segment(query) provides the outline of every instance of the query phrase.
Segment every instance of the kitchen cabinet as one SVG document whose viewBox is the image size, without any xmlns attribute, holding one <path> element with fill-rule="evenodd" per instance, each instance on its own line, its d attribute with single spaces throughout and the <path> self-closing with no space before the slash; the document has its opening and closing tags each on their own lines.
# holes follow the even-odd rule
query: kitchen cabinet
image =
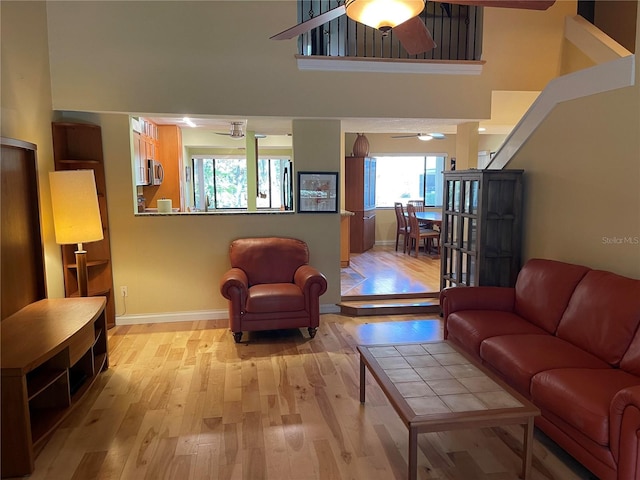
<svg viewBox="0 0 640 480">
<path fill-rule="evenodd" d="M 115 326 L 115 305 L 111 259 L 105 176 L 102 145 L 101 128 L 97 125 L 77 123 L 53 122 L 52 129 L 55 170 L 93 169 L 94 173 L 104 238 L 98 241 L 82 244 L 87 253 L 88 281 L 89 296 L 105 296 L 107 300 L 106 309 L 106 323 L 109 328 Z M 77 245 L 62 245 L 62 255 L 65 292 L 66 297 L 74 297 L 79 296 L 75 252 Z"/>
<path fill-rule="evenodd" d="M 145 186 L 143 190 L 146 206 L 150 208 L 157 208 L 157 199 L 168 199 L 172 200 L 172 208 L 179 208 L 181 205 L 181 188 L 180 173 L 182 166 L 182 140 L 180 128 L 176 125 L 157 125 L 156 130 L 158 139 L 157 143 L 155 159 L 161 164 L 164 171 L 164 179 L 160 185 L 155 185 Z"/>
<path fill-rule="evenodd" d="M 441 246 L 441 289 L 452 286 L 498 286 L 509 287 L 513 286 L 520 268 L 521 256 L 521 239 L 523 200 L 522 170 L 467 170 L 444 173 L 444 192 Z"/>
<path fill-rule="evenodd" d="M 343 210 L 341 211 L 340 230 L 340 264 L 341 268 L 349 267 L 350 262 L 350 219 L 353 215 L 353 212 Z"/>
<path fill-rule="evenodd" d="M 134 126 L 132 135 L 133 139 L 134 161 L 134 171 L 137 186 L 144 186 L 149 185 L 150 181 L 148 159 L 158 160 L 159 150 L 158 125 L 144 118 L 140 118 L 134 121 Z"/>
<path fill-rule="evenodd" d="M 360 157 L 345 157 L 345 209 L 354 213 L 350 218 L 350 250 L 354 253 L 361 253 L 373 247 L 375 243 L 375 228 L 376 212 L 375 208 L 376 162 L 374 158 Z"/>
</svg>

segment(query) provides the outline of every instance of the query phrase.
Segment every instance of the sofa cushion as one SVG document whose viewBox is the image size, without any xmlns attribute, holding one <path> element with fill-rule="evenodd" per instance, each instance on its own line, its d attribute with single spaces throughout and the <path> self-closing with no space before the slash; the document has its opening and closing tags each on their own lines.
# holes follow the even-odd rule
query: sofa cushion
<svg viewBox="0 0 640 480">
<path fill-rule="evenodd" d="M 629 386 L 638 384 L 640 378 L 615 368 L 597 369 L 586 369 L 565 368 L 545 371 L 537 374 L 531 380 L 531 398 L 536 405 L 543 410 L 547 410 L 556 415 L 600 445 L 609 446 L 609 410 L 611 401 L 617 392 Z"/>
<path fill-rule="evenodd" d="M 568 341 L 613 365 L 618 364 L 632 340 L 640 321 L 640 281 L 603 271 L 593 270 L 588 272 L 576 288 L 558 326 L 557 336 Z"/>
<path fill-rule="evenodd" d="M 246 311 L 250 313 L 281 312 L 300 311 L 305 309 L 304 295 L 301 289 L 294 284 L 286 283 L 277 284 L 271 284 L 255 285 L 249 289 L 246 305 Z"/>
<path fill-rule="evenodd" d="M 466 310 L 456 312 L 449 315 L 447 322 L 448 338 L 461 346 L 466 350 L 475 355 L 479 355 L 481 341 L 487 338 L 500 335 L 521 334 L 547 334 L 544 330 L 534 325 L 511 312 L 483 310 Z"/>
<path fill-rule="evenodd" d="M 640 377 L 640 328 L 638 328 L 632 341 L 626 352 L 623 357 L 620 363 L 620 368 L 626 371 L 634 374 Z"/>
<path fill-rule="evenodd" d="M 542 335 L 509 335 L 487 338 L 480 345 L 480 355 L 482 360 L 499 373 L 512 386 L 525 395 L 529 396 L 531 377 L 543 371 L 558 368 L 610 368 L 608 364 L 597 357 L 576 347 L 570 343 L 549 334 Z"/>
<path fill-rule="evenodd" d="M 552 260 L 540 259 L 531 259 L 523 267 L 519 273 L 515 287 L 515 312 L 550 333 L 554 333 L 561 318 L 568 304 L 575 287 L 590 269 L 586 267 Z"/>
</svg>

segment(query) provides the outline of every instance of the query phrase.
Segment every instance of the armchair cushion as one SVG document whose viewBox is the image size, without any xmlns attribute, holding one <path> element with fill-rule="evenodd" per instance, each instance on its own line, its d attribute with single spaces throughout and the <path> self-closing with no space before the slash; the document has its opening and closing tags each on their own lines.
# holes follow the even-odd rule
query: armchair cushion
<svg viewBox="0 0 640 480">
<path fill-rule="evenodd" d="M 298 286 L 292 283 L 273 283 L 256 285 L 250 287 L 245 310 L 249 313 L 259 313 L 283 311 L 293 311 L 304 310 L 305 305 L 304 298 L 302 291 Z"/>
</svg>

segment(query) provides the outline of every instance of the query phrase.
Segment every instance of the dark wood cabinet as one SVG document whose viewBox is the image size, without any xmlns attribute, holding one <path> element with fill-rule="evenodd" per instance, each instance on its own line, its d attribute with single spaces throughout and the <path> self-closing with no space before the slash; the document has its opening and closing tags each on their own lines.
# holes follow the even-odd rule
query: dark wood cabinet
<svg viewBox="0 0 640 480">
<path fill-rule="evenodd" d="M 350 251 L 354 253 L 361 253 L 373 247 L 375 243 L 375 221 L 376 213 L 375 209 L 376 163 L 375 158 L 359 157 L 345 157 L 345 209 L 354 213 L 350 218 Z"/>
<path fill-rule="evenodd" d="M 55 122 L 52 124 L 55 170 L 66 170 L 92 169 L 94 173 L 104 236 L 103 240 L 83 244 L 87 254 L 89 296 L 103 296 L 107 297 L 106 314 L 106 323 L 109 328 L 115 326 L 115 307 L 110 247 L 108 214 L 107 209 L 106 186 L 103 158 L 101 128 L 97 125 L 77 123 Z M 75 256 L 76 245 L 62 245 L 62 256 L 64 271 L 65 294 L 67 298 L 78 296 L 77 270 Z"/>
<path fill-rule="evenodd" d="M 441 260 L 441 288 L 453 286 L 513 286 L 520 268 L 521 258 L 522 217 L 523 201 L 522 170 L 467 170 L 444 173 L 444 189 Z"/>
</svg>

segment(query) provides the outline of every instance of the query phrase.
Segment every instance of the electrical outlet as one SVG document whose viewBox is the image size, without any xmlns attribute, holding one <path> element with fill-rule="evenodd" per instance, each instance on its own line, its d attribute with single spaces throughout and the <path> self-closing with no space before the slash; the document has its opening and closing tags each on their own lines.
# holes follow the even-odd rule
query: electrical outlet
<svg viewBox="0 0 640 480">
<path fill-rule="evenodd" d="M 120 290 L 121 292 L 121 296 L 123 297 L 127 297 L 128 295 L 128 287 L 126 286 L 121 286 Z"/>
</svg>

